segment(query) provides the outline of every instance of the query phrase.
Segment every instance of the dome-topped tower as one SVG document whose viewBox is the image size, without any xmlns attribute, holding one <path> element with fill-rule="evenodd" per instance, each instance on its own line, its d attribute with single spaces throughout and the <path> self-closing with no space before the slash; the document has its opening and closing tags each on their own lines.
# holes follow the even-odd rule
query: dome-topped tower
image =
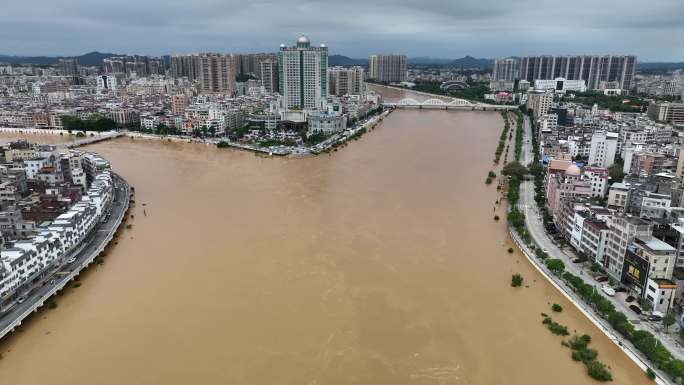
<svg viewBox="0 0 684 385">
<path fill-rule="evenodd" d="M 310 40 L 307 36 L 303 35 L 297 39 L 297 47 L 300 48 L 308 48 L 310 45 Z"/>
</svg>

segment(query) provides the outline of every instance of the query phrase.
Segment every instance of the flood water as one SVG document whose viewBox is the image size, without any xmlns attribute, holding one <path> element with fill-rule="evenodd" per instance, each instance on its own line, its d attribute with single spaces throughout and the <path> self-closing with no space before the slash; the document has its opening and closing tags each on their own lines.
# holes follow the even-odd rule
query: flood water
<svg viewBox="0 0 684 385">
<path fill-rule="evenodd" d="M 510 245 L 504 221 L 493 222 L 496 188 L 483 184 L 503 125 L 499 113 L 402 110 L 392 113 L 379 127 L 331 155 L 299 159 L 257 157 L 251 153 L 190 144 L 120 139 L 87 147 L 104 155 L 137 190 L 131 229 L 123 230 L 117 244 L 107 252 L 104 265 L 92 268 L 82 279 L 82 285 L 57 298 L 58 309 L 41 311 L 1 345 L 0 384 L 24 385 L 123 384 L 381 384 L 396 385 L 407 384 L 592 384 L 582 365 L 571 360 L 569 350 L 541 324 L 540 312 L 549 312 L 550 303 L 560 303 L 566 310 L 553 317 L 573 330 L 591 334 L 600 359 L 612 367 L 615 384 L 648 384 L 644 374 L 530 266 L 521 254 L 507 254 Z M 529 287 L 510 288 L 511 273 L 521 273 Z"/>
</svg>

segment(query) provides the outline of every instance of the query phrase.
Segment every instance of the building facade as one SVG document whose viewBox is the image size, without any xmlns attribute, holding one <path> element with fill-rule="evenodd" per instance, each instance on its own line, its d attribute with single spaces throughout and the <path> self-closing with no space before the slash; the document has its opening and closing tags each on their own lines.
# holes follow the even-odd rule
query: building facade
<svg viewBox="0 0 684 385">
<path fill-rule="evenodd" d="M 599 56 L 581 55 L 583 56 L 541 56 L 523 57 L 519 59 L 519 79 L 531 82 L 538 80 L 551 80 L 557 78 L 563 78 L 569 80 L 584 80 L 588 89 L 611 89 L 616 88 L 629 90 L 633 88 L 636 60 L 636 56 L 615 56 L 611 55 Z"/>
<path fill-rule="evenodd" d="M 328 94 L 328 48 L 323 44 L 319 47 L 312 47 L 309 38 L 305 36 L 301 36 L 294 47 L 288 47 L 281 45 L 278 55 L 279 81 L 279 90 L 282 97 L 283 108 L 291 109 L 321 109 Z"/>
<path fill-rule="evenodd" d="M 271 93 L 277 93 L 279 85 L 279 77 L 278 64 L 277 60 L 264 60 L 259 63 L 259 70 L 261 82 L 266 92 Z"/>
<path fill-rule="evenodd" d="M 218 54 L 203 54 L 199 56 L 199 70 L 201 91 L 210 93 L 217 92 L 234 93 L 236 88 L 235 79 L 236 77 L 234 61 L 232 55 Z"/>
<path fill-rule="evenodd" d="M 377 55 L 376 75 L 375 79 L 378 81 L 388 83 L 399 83 L 407 80 L 407 59 L 405 55 L 385 54 Z"/>
<path fill-rule="evenodd" d="M 362 95 L 364 91 L 364 71 L 362 67 L 356 66 L 350 68 L 338 67 L 333 67 L 328 70 L 329 80 L 330 94 L 338 96 L 351 95 Z"/>
</svg>

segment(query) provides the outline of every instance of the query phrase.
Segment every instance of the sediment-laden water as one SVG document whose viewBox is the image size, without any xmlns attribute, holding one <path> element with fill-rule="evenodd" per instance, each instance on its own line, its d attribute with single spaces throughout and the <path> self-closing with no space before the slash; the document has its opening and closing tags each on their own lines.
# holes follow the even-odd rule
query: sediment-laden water
<svg viewBox="0 0 684 385">
<path fill-rule="evenodd" d="M 0 384 L 24 385 L 125 384 L 391 384 L 557 384 L 592 384 L 582 364 L 571 361 L 569 350 L 541 324 L 540 312 L 550 312 L 550 303 L 559 302 L 566 310 L 554 317 L 572 330 L 591 334 L 601 361 L 611 365 L 616 384 L 647 384 L 646 376 L 530 266 L 520 253 L 508 254 L 509 241 L 504 222 L 491 219 L 497 213 L 503 217 L 503 205 L 495 213 L 496 187 L 483 184 L 503 125 L 499 113 L 402 110 L 394 112 L 377 128 L 333 154 L 302 159 L 262 158 L 247 152 L 187 144 L 119 139 L 87 147 L 111 160 L 114 168 L 137 189 L 131 229 L 123 230 L 117 244 L 108 251 L 103 265 L 92 269 L 82 278 L 82 285 L 57 298 L 58 309 L 42 311 L 0 345 L 4 358 L 0 363 Z M 522 273 L 529 288 L 510 288 L 512 273 Z"/>
</svg>

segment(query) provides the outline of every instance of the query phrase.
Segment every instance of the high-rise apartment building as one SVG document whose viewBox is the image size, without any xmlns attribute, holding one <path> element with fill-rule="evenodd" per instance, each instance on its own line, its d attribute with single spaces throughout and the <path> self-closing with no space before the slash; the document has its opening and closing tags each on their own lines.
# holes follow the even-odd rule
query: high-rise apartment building
<svg viewBox="0 0 684 385">
<path fill-rule="evenodd" d="M 407 77 L 407 59 L 405 55 L 383 54 L 377 56 L 377 66 L 375 79 L 381 82 L 392 83 L 397 83 L 405 81 Z"/>
<path fill-rule="evenodd" d="M 563 78 L 569 80 L 584 80 L 589 89 L 599 89 L 616 88 L 629 90 L 633 88 L 636 60 L 636 56 L 614 56 L 610 55 L 600 56 L 583 56 L 539 56 L 525 57 L 511 60 L 518 60 L 519 74 L 517 78 L 531 82 L 538 80 L 552 80 L 558 78 Z"/>
<path fill-rule="evenodd" d="M 279 78 L 278 64 L 277 60 L 270 59 L 272 60 L 264 60 L 259 63 L 259 77 L 264 88 L 266 92 L 271 93 L 277 93 L 279 85 L 278 76 Z"/>
<path fill-rule="evenodd" d="M 495 59 L 492 76 L 492 81 L 514 81 L 519 75 L 518 60 L 513 58 L 506 58 L 502 59 Z"/>
<path fill-rule="evenodd" d="M 239 76 L 251 75 L 260 78 L 261 72 L 261 62 L 266 61 L 277 61 L 277 57 L 276 54 L 270 53 L 257 53 L 255 54 L 239 54 L 233 55 L 235 60 L 236 74 Z"/>
<path fill-rule="evenodd" d="M 64 76 L 78 76 L 78 63 L 77 59 L 68 59 L 60 58 L 58 61 L 58 65 L 60 74 Z"/>
<path fill-rule="evenodd" d="M 126 72 L 125 59 L 122 57 L 111 57 L 103 60 L 104 73 L 109 74 L 124 73 Z"/>
<path fill-rule="evenodd" d="M 232 93 L 236 91 L 235 77 L 235 67 L 232 55 L 206 53 L 199 55 L 199 79 L 202 92 L 221 92 Z"/>
<path fill-rule="evenodd" d="M 178 55 L 171 58 L 171 75 L 176 78 L 180 78 L 185 77 L 191 80 L 199 79 L 200 67 L 200 60 L 199 55 Z"/>
<path fill-rule="evenodd" d="M 369 73 L 368 75 L 369 79 L 376 79 L 377 75 L 377 55 L 371 55 L 369 59 Z"/>
<path fill-rule="evenodd" d="M 301 36 L 297 41 L 296 46 L 287 47 L 282 43 L 278 55 L 279 81 L 279 91 L 283 98 L 283 104 L 284 108 L 321 109 L 328 94 L 327 74 L 328 68 L 328 48 L 323 44 L 319 47 L 311 47 L 309 37 Z"/>
<path fill-rule="evenodd" d="M 114 74 L 121 73 L 130 74 L 134 73 L 138 76 L 146 76 L 154 74 L 164 74 L 165 70 L 165 65 L 163 59 L 158 57 L 152 57 L 136 55 L 129 56 L 111 57 L 103 60 L 103 66 L 105 74 Z"/>
<path fill-rule="evenodd" d="M 329 86 L 329 94 L 339 96 L 348 95 L 359 95 L 363 94 L 364 88 L 364 71 L 362 67 L 356 66 L 350 68 L 338 67 L 333 67 L 328 70 Z"/>
</svg>

